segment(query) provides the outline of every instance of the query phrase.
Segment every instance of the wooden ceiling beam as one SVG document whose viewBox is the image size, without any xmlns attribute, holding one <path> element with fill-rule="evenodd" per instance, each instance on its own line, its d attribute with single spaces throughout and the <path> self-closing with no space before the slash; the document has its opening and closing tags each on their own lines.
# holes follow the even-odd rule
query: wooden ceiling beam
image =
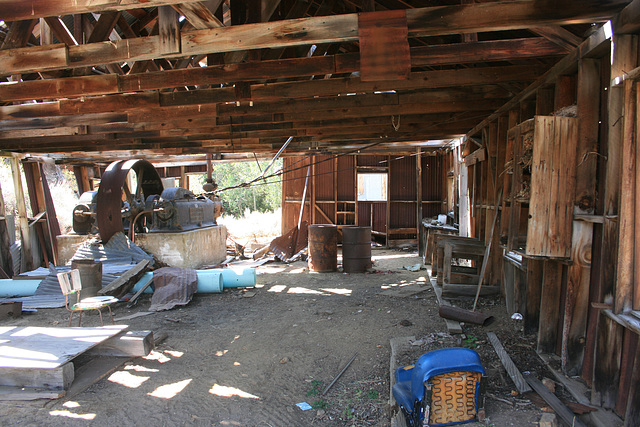
<svg viewBox="0 0 640 427">
<path fill-rule="evenodd" d="M 584 39 L 574 34 L 560 26 L 548 26 L 544 27 L 539 27 L 531 28 L 530 31 L 545 38 L 563 48 L 567 51 L 570 51 L 582 43 Z"/>
<path fill-rule="evenodd" d="M 210 1 L 200 1 L 192 3 L 184 3 L 172 5 L 175 10 L 186 18 L 187 21 L 196 29 L 217 28 L 225 26 L 214 14 L 219 7 L 223 2 L 223 0 L 212 0 Z"/>
<path fill-rule="evenodd" d="M 330 96 L 342 94 L 395 90 L 407 90 L 492 84 L 508 81 L 534 81 L 542 72 L 541 68 L 530 66 L 507 66 L 503 67 L 493 67 L 413 73 L 407 81 L 373 82 L 361 82 L 356 78 L 312 80 L 264 85 L 259 84 L 251 86 L 252 100 L 266 99 L 303 98 L 312 96 Z M 235 101 L 235 93 L 232 88 L 221 88 L 195 91 L 164 93 L 150 92 L 131 94 L 112 95 L 74 99 L 66 99 L 55 102 L 4 106 L 0 107 L 0 120 L 7 120 L 21 118 L 84 114 L 114 111 L 126 111 L 144 108 L 194 104 L 204 104 L 194 111 L 195 115 L 208 104 L 222 102 Z"/>
<path fill-rule="evenodd" d="M 0 49 L 5 50 L 12 50 L 20 48 L 26 45 L 38 21 L 37 19 L 27 19 L 13 22 L 6 22 L 9 26 L 9 30 L 6 35 Z"/>
<path fill-rule="evenodd" d="M 0 99 L 7 102 L 41 99 L 65 98 L 85 96 L 114 94 L 125 92 L 161 89 L 198 85 L 211 85 L 242 81 L 252 81 L 354 72 L 359 71 L 359 54 L 338 54 L 340 55 L 289 59 L 192 68 L 176 70 L 123 75 L 99 75 L 28 81 L 21 82 L 10 85 L 0 85 Z M 540 38 L 480 42 L 420 47 L 411 49 L 412 66 L 416 67 L 520 59 L 562 54 L 564 50 L 548 40 Z"/>
<path fill-rule="evenodd" d="M 539 78 L 528 86 L 516 96 L 511 99 L 501 107 L 477 125 L 467 132 L 466 136 L 470 138 L 474 136 L 490 123 L 509 110 L 516 107 L 523 101 L 537 93 L 537 90 L 541 87 L 555 82 L 558 77 L 570 71 L 575 73 L 579 59 L 584 57 L 588 57 L 597 51 L 601 51 L 604 47 L 610 45 L 611 41 L 611 26 L 608 24 L 604 24 L 590 35 L 588 38 L 569 54 L 563 58 Z"/>
<path fill-rule="evenodd" d="M 64 43 L 67 45 L 77 45 L 78 43 L 62 20 L 56 16 L 51 17 L 46 17 L 45 20 L 49 26 L 60 42 Z"/>
<path fill-rule="evenodd" d="M 73 15 L 93 12 L 120 11 L 141 8 L 147 8 L 160 6 L 187 3 L 198 2 L 201 0 L 22 0 L 18 1 L 14 0 L 2 1 L 2 19 L 9 21 L 38 18 L 43 17 Z"/>
<path fill-rule="evenodd" d="M 181 34 L 181 53 L 162 53 L 160 36 L 155 36 L 74 46 L 67 46 L 63 44 L 25 48 L 0 52 L 0 75 L 33 71 L 40 71 L 91 66 L 102 64 L 205 54 L 339 42 L 353 42 L 358 40 L 358 19 L 356 14 L 346 14 L 250 24 L 185 32 Z M 560 0 L 553 2 L 546 0 L 518 1 L 445 6 L 410 9 L 406 11 L 409 37 L 418 37 L 489 31 L 500 31 L 554 25 L 560 25 L 600 21 L 608 19 L 627 4 L 629 0 L 584 0 L 580 1 Z"/>
</svg>

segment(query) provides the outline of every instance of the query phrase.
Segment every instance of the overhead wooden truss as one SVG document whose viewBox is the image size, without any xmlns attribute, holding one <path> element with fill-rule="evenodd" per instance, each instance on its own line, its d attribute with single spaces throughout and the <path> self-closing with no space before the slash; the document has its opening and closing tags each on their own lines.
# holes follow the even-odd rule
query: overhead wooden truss
<svg viewBox="0 0 640 427">
<path fill-rule="evenodd" d="M 125 150 L 142 154 L 171 150 L 176 154 L 272 151 L 291 135 L 295 138 L 288 151 L 339 151 L 346 145 L 418 143 L 427 139 L 449 139 L 465 134 L 545 75 L 564 56 L 577 54 L 593 25 L 610 19 L 627 6 L 618 19 L 620 28 L 636 29 L 637 2 L 622 1 L 531 0 L 462 2 L 452 0 L 422 1 L 240 0 L 177 1 L 165 0 L 44 0 L 16 1 L 0 0 L 0 29 L 0 118 L 0 151 L 28 153 L 66 153 L 70 156 L 101 157 L 101 151 Z M 361 25 L 385 25 L 385 16 L 405 16 L 411 69 L 407 78 L 395 76 L 375 48 L 360 52 L 361 41 L 382 43 L 370 29 L 360 31 Z M 364 53 L 367 64 L 375 64 L 377 80 L 370 82 L 360 64 Z M 360 22 L 362 11 L 372 18 Z"/>
</svg>

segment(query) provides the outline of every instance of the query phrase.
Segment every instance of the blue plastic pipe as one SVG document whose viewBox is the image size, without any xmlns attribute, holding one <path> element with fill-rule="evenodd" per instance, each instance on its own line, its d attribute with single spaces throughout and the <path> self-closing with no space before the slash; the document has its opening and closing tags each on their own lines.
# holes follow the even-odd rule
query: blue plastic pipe
<svg viewBox="0 0 640 427">
<path fill-rule="evenodd" d="M 0 279 L 0 297 L 20 297 L 31 296 L 35 294 L 35 292 L 42 280 L 24 280 L 20 279 L 16 280 L 12 279 Z"/>
<path fill-rule="evenodd" d="M 227 269 L 217 270 L 196 270 L 198 282 L 197 283 L 197 292 L 204 293 L 220 293 L 225 288 L 252 287 L 256 285 L 256 274 L 254 268 L 247 268 L 240 270 Z M 139 291 L 147 282 L 153 278 L 153 272 L 146 272 L 143 276 L 136 284 L 132 290 L 134 293 Z M 148 287 L 143 293 L 153 293 L 152 287 Z"/>
<path fill-rule="evenodd" d="M 253 287 L 256 285 L 256 275 L 255 268 L 234 269 L 228 268 L 226 269 L 222 269 L 223 285 L 224 288 Z M 213 271 L 211 270 L 204 270 L 207 271 Z"/>
</svg>

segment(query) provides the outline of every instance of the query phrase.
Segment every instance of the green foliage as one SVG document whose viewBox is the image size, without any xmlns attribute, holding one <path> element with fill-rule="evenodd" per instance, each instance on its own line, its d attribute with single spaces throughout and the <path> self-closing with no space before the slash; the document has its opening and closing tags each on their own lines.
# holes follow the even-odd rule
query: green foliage
<svg viewBox="0 0 640 427">
<path fill-rule="evenodd" d="M 313 402 L 311 406 L 315 409 L 326 409 L 328 405 L 328 403 L 326 400 L 322 399 L 321 399 Z"/>
<path fill-rule="evenodd" d="M 473 349 L 477 347 L 478 343 L 477 344 L 478 338 L 476 337 L 471 335 L 467 335 L 467 337 L 463 340 L 462 345 L 462 346 L 466 348 Z"/>
<path fill-rule="evenodd" d="M 250 186 L 221 191 L 218 193 L 222 201 L 226 216 L 242 217 L 246 210 L 262 212 L 272 212 L 281 206 L 281 184 L 278 176 L 255 182 Z M 249 181 L 260 175 L 262 170 L 268 165 L 269 161 L 259 161 L 259 167 L 257 161 L 249 161 L 245 162 L 223 163 L 214 164 L 213 177 L 217 184 L 219 190 L 238 185 Z M 267 173 L 268 175 L 278 170 L 282 164 L 282 160 L 277 160 Z M 205 183 L 205 175 L 201 176 L 201 182 Z"/>
<path fill-rule="evenodd" d="M 379 392 L 376 390 L 370 390 L 367 395 L 367 397 L 371 400 L 377 400 L 379 397 Z"/>
<path fill-rule="evenodd" d="M 319 395 L 321 391 L 322 381 L 317 380 L 313 380 L 311 384 L 311 389 L 307 391 L 307 396 L 315 396 Z"/>
</svg>

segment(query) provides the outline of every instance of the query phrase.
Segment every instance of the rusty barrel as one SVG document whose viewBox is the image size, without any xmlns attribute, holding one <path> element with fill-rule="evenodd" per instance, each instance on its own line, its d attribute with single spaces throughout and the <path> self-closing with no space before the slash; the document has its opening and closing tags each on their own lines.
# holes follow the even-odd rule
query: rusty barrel
<svg viewBox="0 0 640 427">
<path fill-rule="evenodd" d="M 329 272 L 337 270 L 337 239 L 338 235 L 336 225 L 321 225 L 310 225 L 308 229 L 308 239 L 309 255 L 308 262 L 310 271 L 317 272 Z"/>
<path fill-rule="evenodd" d="M 91 259 L 82 259 L 78 260 L 72 260 L 71 268 L 79 270 L 82 287 L 80 294 L 80 299 L 96 296 L 98 295 L 98 291 L 102 288 L 102 262 L 97 262 Z"/>
<path fill-rule="evenodd" d="M 347 273 L 362 273 L 372 266 L 371 257 L 371 227 L 348 226 L 342 228 L 343 240 L 342 246 L 343 262 L 343 270 Z"/>
</svg>

